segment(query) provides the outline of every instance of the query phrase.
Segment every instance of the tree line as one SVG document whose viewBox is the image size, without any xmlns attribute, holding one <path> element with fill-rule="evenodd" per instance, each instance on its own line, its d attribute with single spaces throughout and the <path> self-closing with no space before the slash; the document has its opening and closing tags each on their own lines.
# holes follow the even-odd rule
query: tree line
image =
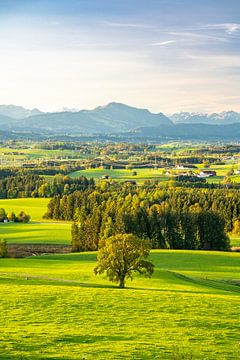
<svg viewBox="0 0 240 360">
<path fill-rule="evenodd" d="M 16 215 L 13 211 L 8 214 L 7 213 L 4 208 L 0 208 L 0 222 L 6 222 L 4 221 L 27 223 L 30 221 L 30 215 L 26 214 L 24 211 L 20 211 L 18 215 Z"/>
<path fill-rule="evenodd" d="M 59 175 L 55 175 L 51 181 L 47 181 L 42 177 L 38 175 L 30 174 L 22 175 L 18 175 L 8 176 L 4 178 L 0 178 L 0 198 L 17 198 L 34 197 L 32 198 L 41 197 L 51 197 L 57 195 L 61 196 L 65 194 L 69 194 L 77 190 L 85 190 L 94 187 L 94 179 L 88 179 L 83 176 L 74 179 L 67 176 Z"/>
<path fill-rule="evenodd" d="M 73 221 L 72 230 L 72 245 L 74 251 L 80 251 L 97 250 L 100 239 L 104 239 L 117 234 L 131 233 L 139 237 L 150 241 L 152 248 L 195 249 L 204 249 L 227 250 L 229 246 L 229 240 L 224 231 L 230 231 L 236 218 L 240 217 L 240 201 L 237 190 L 169 188 L 163 188 L 146 186 L 138 187 L 125 184 L 111 185 L 105 182 L 104 186 L 100 184 L 91 190 L 78 191 L 69 195 L 57 196 L 50 200 L 45 218 L 52 219 Z"/>
</svg>

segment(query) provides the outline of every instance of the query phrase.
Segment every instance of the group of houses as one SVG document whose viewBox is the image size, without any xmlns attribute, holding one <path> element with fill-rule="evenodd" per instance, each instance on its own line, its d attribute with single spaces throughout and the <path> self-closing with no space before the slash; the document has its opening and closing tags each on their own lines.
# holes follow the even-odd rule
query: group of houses
<svg viewBox="0 0 240 360">
<path fill-rule="evenodd" d="M 166 170 L 165 175 L 170 176 L 186 176 L 190 174 L 190 171 L 192 176 L 195 176 L 199 178 L 206 178 L 216 176 L 217 174 L 215 170 L 202 170 L 198 173 L 192 171 L 192 169 L 197 169 L 197 167 L 193 165 L 189 165 L 187 166 L 183 165 L 179 165 L 175 168 L 178 170 L 187 170 L 176 173 L 175 174 L 169 171 L 167 171 Z"/>
</svg>

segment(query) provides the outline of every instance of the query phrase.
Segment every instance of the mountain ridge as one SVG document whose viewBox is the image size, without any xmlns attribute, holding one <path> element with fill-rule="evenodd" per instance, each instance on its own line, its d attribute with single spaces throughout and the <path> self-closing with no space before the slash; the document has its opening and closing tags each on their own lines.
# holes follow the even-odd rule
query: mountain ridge
<svg viewBox="0 0 240 360">
<path fill-rule="evenodd" d="M 177 113 L 169 117 L 160 112 L 158 113 L 153 113 L 147 109 L 143 109 L 116 102 L 112 102 L 106 105 L 97 107 L 91 110 L 67 111 L 53 112 L 44 113 L 39 110 L 29 110 L 21 107 L 16 109 L 25 115 L 32 111 L 35 114 L 21 118 L 17 118 L 15 113 L 15 118 L 6 115 L 6 109 L 12 110 L 12 106 L 8 107 L 0 106 L 0 121 L 1 131 L 26 134 L 37 134 L 45 136 L 61 135 L 65 136 L 98 135 L 112 135 L 116 136 L 120 135 L 124 138 L 132 137 L 161 138 L 203 138 L 240 138 L 240 114 L 236 112 L 232 111 L 211 114 L 191 113 L 187 112 Z M 5 114 L 1 114 L 3 107 L 5 111 Z"/>
<path fill-rule="evenodd" d="M 197 113 L 183 112 L 175 113 L 169 116 L 170 119 L 176 124 L 180 123 L 193 124 L 201 123 L 217 125 L 223 125 L 236 123 L 240 123 L 240 113 L 231 110 L 229 111 L 224 111 L 224 112 L 208 114 L 204 113 Z"/>
</svg>

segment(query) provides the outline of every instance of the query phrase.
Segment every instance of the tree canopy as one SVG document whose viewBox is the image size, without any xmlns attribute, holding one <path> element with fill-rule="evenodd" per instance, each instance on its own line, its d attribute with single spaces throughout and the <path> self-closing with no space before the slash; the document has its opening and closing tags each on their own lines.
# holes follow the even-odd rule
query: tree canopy
<svg viewBox="0 0 240 360">
<path fill-rule="evenodd" d="M 118 283 L 120 288 L 125 288 L 125 280 L 128 278 L 132 280 L 134 272 L 149 277 L 151 276 L 154 270 L 154 266 L 151 262 L 146 260 L 150 251 L 150 245 L 147 240 L 143 240 L 132 234 L 119 234 L 100 241 L 100 246 L 97 257 L 98 263 L 94 270 L 95 274 L 99 274 L 106 273 L 110 281 Z"/>
</svg>

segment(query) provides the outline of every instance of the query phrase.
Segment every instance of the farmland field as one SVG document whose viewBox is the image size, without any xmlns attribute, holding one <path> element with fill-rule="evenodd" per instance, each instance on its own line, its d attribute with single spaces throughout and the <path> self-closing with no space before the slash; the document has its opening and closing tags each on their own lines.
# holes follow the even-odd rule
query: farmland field
<svg viewBox="0 0 240 360">
<path fill-rule="evenodd" d="M 104 169 L 94 168 L 92 169 L 80 170 L 69 174 L 72 178 L 76 178 L 82 176 L 89 178 L 100 179 L 104 176 L 108 176 L 113 179 L 118 181 L 135 180 L 138 184 L 142 183 L 146 180 L 154 179 L 164 184 L 168 181 L 175 180 L 172 176 L 165 175 L 164 172 L 167 169 L 160 168 L 156 169 L 152 168 L 138 168 L 130 170 L 124 169 Z M 216 171 L 217 176 L 210 177 L 206 179 L 208 183 L 215 183 L 217 184 L 222 182 L 228 171 L 232 170 L 232 164 L 228 165 L 217 165 L 210 167 L 210 170 Z M 240 182 L 240 175 L 231 175 L 230 178 L 232 182 Z M 198 170 L 204 169 L 203 164 L 197 164 Z M 180 172 L 180 170 L 174 169 L 173 170 L 176 174 Z M 136 175 L 133 175 L 133 172 L 136 172 Z"/>
<path fill-rule="evenodd" d="M 31 221 L 41 221 L 44 214 L 46 213 L 47 205 L 49 203 L 50 199 L 44 198 L 21 198 L 19 199 L 1 199 L 0 202 L 0 208 L 4 208 L 8 214 L 12 211 L 13 211 L 17 214 L 23 210 L 27 215 L 28 213 L 31 217 Z"/>
<path fill-rule="evenodd" d="M 70 244 L 71 236 L 71 224 L 64 222 L 52 222 L 54 223 L 46 222 L 32 222 L 26 224 L 18 223 L 14 223 L 0 224 L 0 238 L 3 238 L 7 240 L 8 244 L 14 243 L 14 244 L 18 243 L 45 244 Z"/>
<path fill-rule="evenodd" d="M 13 211 L 17 214 L 22 210 L 31 215 L 31 222 L 26 224 L 22 223 L 0 223 L 0 238 L 6 239 L 9 244 L 13 243 L 44 244 L 69 244 L 71 237 L 71 223 L 60 221 L 57 222 L 43 221 L 42 217 L 46 212 L 48 203 L 51 199 L 29 198 L 24 199 L 12 199 L 0 200 L 0 207 L 4 208 L 8 213 Z"/>
<path fill-rule="evenodd" d="M 0 280 L 1 293 L 0 306 L 1 315 L 0 332 L 0 359 L 8 360 L 60 359 L 196 359 L 239 359 L 239 309 L 240 254 L 234 253 L 179 251 L 152 251 L 151 257 L 155 265 L 155 272 L 151 280 L 137 277 L 132 282 L 127 282 L 128 289 L 120 290 L 103 276 L 93 276 L 96 253 L 56 255 L 22 259 L 1 259 Z"/>
<path fill-rule="evenodd" d="M 70 176 L 74 178 L 77 177 L 84 176 L 88 178 L 100 179 L 104 176 L 106 175 L 110 177 L 115 180 L 121 181 L 130 180 L 128 179 L 135 180 L 138 182 L 142 182 L 145 180 L 151 179 L 155 179 L 161 181 L 168 181 L 171 179 L 163 174 L 163 169 L 155 169 L 143 168 L 141 169 L 134 169 L 130 170 L 120 169 L 90 169 L 77 171 L 70 174 Z M 133 171 L 136 171 L 137 175 L 133 175 Z"/>
</svg>

